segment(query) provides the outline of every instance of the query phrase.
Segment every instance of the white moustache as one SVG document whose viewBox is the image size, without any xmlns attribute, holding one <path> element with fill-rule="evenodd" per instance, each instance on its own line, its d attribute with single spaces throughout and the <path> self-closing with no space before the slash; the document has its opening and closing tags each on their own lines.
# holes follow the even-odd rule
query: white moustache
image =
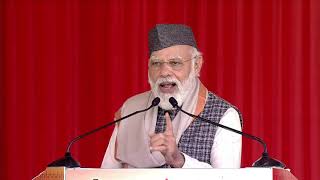
<svg viewBox="0 0 320 180">
<path fill-rule="evenodd" d="M 159 85 L 162 83 L 176 83 L 176 84 L 180 83 L 177 79 L 170 77 L 166 77 L 168 78 L 159 78 L 156 82 L 156 83 L 154 84 Z"/>
</svg>

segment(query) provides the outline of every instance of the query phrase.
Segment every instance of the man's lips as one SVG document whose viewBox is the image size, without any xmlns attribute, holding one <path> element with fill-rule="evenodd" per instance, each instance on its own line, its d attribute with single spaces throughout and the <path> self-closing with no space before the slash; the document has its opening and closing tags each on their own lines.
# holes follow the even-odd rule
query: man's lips
<svg viewBox="0 0 320 180">
<path fill-rule="evenodd" d="M 159 88 L 162 93 L 173 93 L 175 91 L 176 87 L 176 83 L 172 82 L 162 82 L 164 83 L 160 83 Z"/>
</svg>

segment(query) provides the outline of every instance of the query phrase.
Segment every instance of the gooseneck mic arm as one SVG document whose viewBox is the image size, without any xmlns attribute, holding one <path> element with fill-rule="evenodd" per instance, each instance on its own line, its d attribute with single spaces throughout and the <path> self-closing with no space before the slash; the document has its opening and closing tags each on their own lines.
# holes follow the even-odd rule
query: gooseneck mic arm
<svg viewBox="0 0 320 180">
<path fill-rule="evenodd" d="M 157 98 L 153 99 L 152 103 L 148 108 L 134 112 L 125 116 L 121 118 L 111 122 L 92 130 L 78 136 L 70 141 L 67 147 L 66 152 L 64 157 L 53 162 L 48 165 L 48 167 L 52 167 L 63 166 L 71 168 L 72 167 L 80 167 L 80 164 L 72 158 L 70 151 L 71 148 L 73 144 L 83 138 L 88 136 L 92 134 L 108 127 L 114 124 L 130 117 L 136 114 L 147 111 L 153 107 L 157 106 L 160 102 L 160 98 L 159 97 L 155 97 Z"/>
<path fill-rule="evenodd" d="M 186 114 L 194 118 L 200 119 L 200 120 L 208 123 L 222 128 L 233 132 L 241 135 L 250 139 L 257 141 L 263 146 L 264 150 L 262 154 L 262 157 L 251 166 L 256 167 L 278 167 L 285 168 L 285 165 L 281 162 L 277 160 L 270 158 L 267 150 L 267 146 L 265 142 L 261 139 L 255 136 L 246 133 L 223 125 L 206 119 L 196 115 L 189 113 L 185 111 L 180 107 L 179 107 L 178 103 L 175 98 L 171 97 L 169 99 L 170 104 L 175 108 L 176 108 Z"/>
</svg>

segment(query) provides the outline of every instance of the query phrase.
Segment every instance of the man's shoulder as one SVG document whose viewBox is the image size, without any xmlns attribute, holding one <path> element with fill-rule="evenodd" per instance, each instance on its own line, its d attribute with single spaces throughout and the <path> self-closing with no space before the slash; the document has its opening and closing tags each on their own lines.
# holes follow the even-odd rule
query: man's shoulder
<svg viewBox="0 0 320 180">
<path fill-rule="evenodd" d="M 238 114 L 240 118 L 241 124 L 242 126 L 243 122 L 242 115 L 240 111 L 237 107 L 221 97 L 210 91 L 208 91 L 208 103 L 211 104 L 210 108 L 214 108 L 218 107 L 224 109 L 224 111 L 228 110 L 229 109 L 234 109 Z"/>
<path fill-rule="evenodd" d="M 218 104 L 223 106 L 227 108 L 230 107 L 234 107 L 234 105 L 233 105 L 229 102 L 223 98 L 214 93 L 210 91 L 208 91 L 208 102 L 211 103 Z"/>
<path fill-rule="evenodd" d="M 124 102 L 123 106 L 126 107 L 136 107 L 138 108 L 142 106 L 144 107 L 148 102 L 149 99 L 151 95 L 151 91 L 147 91 L 140 93 L 130 97 Z"/>
</svg>

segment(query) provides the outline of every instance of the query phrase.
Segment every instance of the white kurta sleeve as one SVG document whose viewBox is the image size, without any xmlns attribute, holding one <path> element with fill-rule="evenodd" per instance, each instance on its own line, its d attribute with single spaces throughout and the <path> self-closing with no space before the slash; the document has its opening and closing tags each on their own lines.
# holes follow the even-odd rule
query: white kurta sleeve
<svg viewBox="0 0 320 180">
<path fill-rule="evenodd" d="M 115 148 L 116 138 L 118 130 L 118 126 L 116 125 L 112 134 L 111 138 L 110 138 L 108 146 L 102 162 L 101 167 L 102 168 L 121 168 L 122 166 L 122 165 L 119 161 L 115 159 Z"/>
<path fill-rule="evenodd" d="M 241 137 L 241 135 L 222 128 L 218 128 L 215 136 L 214 143 L 212 148 L 211 157 L 211 162 L 214 168 L 240 168 L 241 162 L 242 135 Z M 241 125 L 240 118 L 238 112 L 233 108 L 229 108 L 225 113 L 220 121 L 220 125 L 221 124 L 229 127 L 240 131 L 242 130 Z"/>
<path fill-rule="evenodd" d="M 241 162 L 242 136 L 228 130 L 218 127 L 215 135 L 214 142 L 212 147 L 211 156 L 210 163 L 211 161 L 212 166 L 207 163 L 201 162 L 183 153 L 185 158 L 185 162 L 182 168 L 240 168 Z M 238 112 L 233 108 L 229 108 L 224 114 L 220 121 L 220 124 L 224 125 L 237 130 L 241 131 L 241 127 L 240 118 Z"/>
</svg>

